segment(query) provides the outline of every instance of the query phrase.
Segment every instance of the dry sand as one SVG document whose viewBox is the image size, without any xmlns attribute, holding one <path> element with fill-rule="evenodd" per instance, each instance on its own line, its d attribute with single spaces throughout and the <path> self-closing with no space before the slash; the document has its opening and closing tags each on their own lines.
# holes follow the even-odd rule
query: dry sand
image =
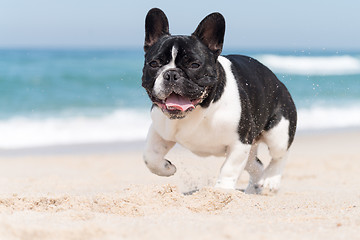
<svg viewBox="0 0 360 240">
<path fill-rule="evenodd" d="M 289 157 L 280 192 L 275 195 L 247 195 L 240 191 L 226 191 L 212 188 L 223 159 L 219 158 L 200 158 L 179 147 L 170 152 L 168 157 L 178 168 L 176 175 L 169 178 L 164 178 L 151 174 L 146 168 L 141 159 L 141 151 L 62 155 L 23 155 L 0 157 L 0 239 L 174 239 L 360 239 L 360 131 L 348 132 L 297 136 Z M 239 182 L 239 189 L 245 188 L 248 174 L 244 173 Z M 195 189 L 200 190 L 190 195 L 186 194 Z M 265 152 L 262 158 L 267 159 Z"/>
</svg>

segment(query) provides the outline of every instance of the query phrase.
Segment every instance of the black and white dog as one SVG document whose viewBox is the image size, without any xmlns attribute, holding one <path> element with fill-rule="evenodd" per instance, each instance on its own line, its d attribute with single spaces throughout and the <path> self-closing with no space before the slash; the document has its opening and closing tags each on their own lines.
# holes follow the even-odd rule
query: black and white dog
<svg viewBox="0 0 360 240">
<path fill-rule="evenodd" d="M 250 180 L 246 193 L 260 193 L 264 187 L 272 191 L 278 191 L 288 150 L 294 138 L 296 127 L 297 115 L 294 103 L 287 89 L 268 68 L 252 58 L 239 55 L 220 56 L 223 44 L 225 29 L 225 21 L 221 13 L 212 13 L 203 20 L 191 36 L 176 36 L 170 35 L 167 17 L 160 9 L 154 8 L 149 11 L 146 17 L 145 28 L 145 61 L 143 69 L 142 84 L 153 103 L 151 111 L 152 124 L 149 130 L 144 155 L 144 161 L 151 172 L 161 176 L 172 176 L 176 171 L 176 167 L 164 157 L 177 142 L 194 153 L 201 156 L 227 156 L 215 186 L 233 190 L 241 173 L 244 169 L 250 173 Z M 260 142 L 267 143 L 272 160 L 265 169 L 257 156 L 257 149 Z"/>
</svg>

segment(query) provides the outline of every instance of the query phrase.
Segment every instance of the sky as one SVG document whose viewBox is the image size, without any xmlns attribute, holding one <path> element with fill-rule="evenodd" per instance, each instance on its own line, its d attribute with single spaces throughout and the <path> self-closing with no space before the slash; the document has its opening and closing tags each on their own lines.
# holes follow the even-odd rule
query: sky
<svg viewBox="0 0 360 240">
<path fill-rule="evenodd" d="M 225 0 L 191 1 L 186 0 L 178 1 L 164 0 L 150 1 L 129 0 L 125 1 L 115 0 L 64 0 L 59 1 L 43 0 L 1 0 L 0 9 L 0 48 L 93 48 L 142 48 L 144 37 L 144 21 L 147 11 L 153 7 L 159 7 L 166 13 L 170 23 L 170 32 L 175 35 L 191 34 L 202 19 L 207 15 L 213 12 L 219 12 L 223 14 L 226 20 L 225 48 L 271 49 L 291 49 L 298 50 L 305 49 L 360 50 L 360 0 L 304 0 L 300 1 L 278 0 L 244 0 L 230 1 Z"/>
</svg>

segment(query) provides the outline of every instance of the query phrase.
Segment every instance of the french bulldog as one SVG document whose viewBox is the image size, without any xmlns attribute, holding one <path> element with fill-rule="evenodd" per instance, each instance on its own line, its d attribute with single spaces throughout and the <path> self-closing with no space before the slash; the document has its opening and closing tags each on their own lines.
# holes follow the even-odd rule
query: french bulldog
<svg viewBox="0 0 360 240">
<path fill-rule="evenodd" d="M 150 171 L 160 176 L 172 176 L 176 171 L 176 167 L 164 157 L 176 143 L 201 156 L 213 155 L 226 157 L 219 174 L 215 187 L 227 189 L 235 189 L 238 178 L 244 169 L 250 174 L 249 183 L 245 191 L 247 193 L 261 193 L 263 189 L 275 192 L 279 189 L 282 174 L 290 146 L 293 141 L 296 129 L 297 117 L 296 107 L 287 89 L 269 69 L 253 58 L 240 55 L 219 56 L 223 47 L 225 28 L 225 18 L 219 13 L 213 13 L 204 18 L 190 36 L 170 35 L 167 17 L 161 9 L 153 8 L 148 12 L 145 22 L 145 41 L 144 45 L 145 57 L 142 80 L 142 84 L 152 102 L 151 114 L 152 124 L 149 129 L 143 158 Z M 272 159 L 266 169 L 257 157 L 258 144 L 263 141 L 268 147 Z"/>
</svg>

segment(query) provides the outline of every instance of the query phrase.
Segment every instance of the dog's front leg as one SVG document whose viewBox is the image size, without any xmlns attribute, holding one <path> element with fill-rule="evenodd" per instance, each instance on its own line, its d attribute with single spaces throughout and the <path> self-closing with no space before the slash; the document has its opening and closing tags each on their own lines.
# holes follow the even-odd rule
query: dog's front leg
<svg viewBox="0 0 360 240">
<path fill-rule="evenodd" d="M 225 161 L 221 169 L 220 174 L 216 183 L 215 187 L 227 189 L 235 189 L 235 186 L 240 175 L 245 167 L 250 153 L 251 145 L 247 145 L 239 142 L 227 147 L 227 156 Z"/>
<path fill-rule="evenodd" d="M 176 167 L 169 161 L 163 158 L 175 144 L 175 142 L 165 140 L 156 132 L 152 126 L 151 126 L 148 133 L 144 154 L 143 156 L 145 163 L 152 173 L 156 174 L 160 176 L 169 176 L 173 175 L 176 171 Z"/>
</svg>

